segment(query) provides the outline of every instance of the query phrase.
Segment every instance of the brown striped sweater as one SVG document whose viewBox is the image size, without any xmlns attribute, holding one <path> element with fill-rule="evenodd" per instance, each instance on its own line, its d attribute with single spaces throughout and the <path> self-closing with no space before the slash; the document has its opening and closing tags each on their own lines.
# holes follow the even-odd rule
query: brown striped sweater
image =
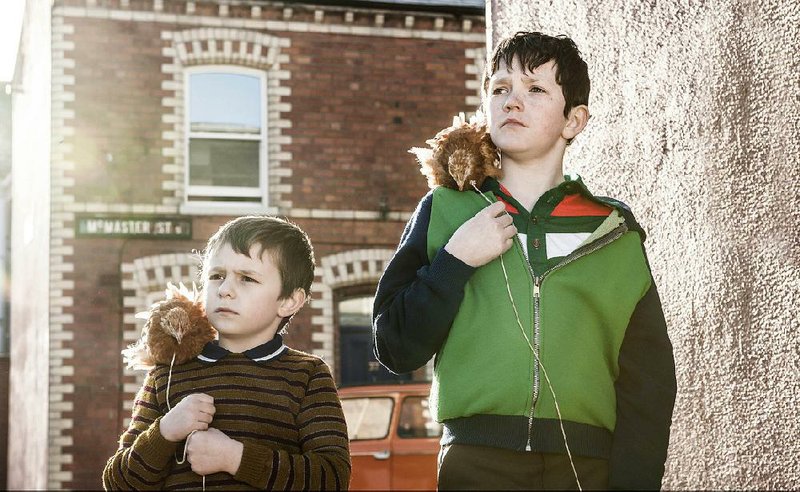
<svg viewBox="0 0 800 492">
<path fill-rule="evenodd" d="M 350 474 L 349 442 L 344 418 L 334 381 L 327 366 L 321 359 L 286 347 L 277 334 L 270 342 L 240 354 L 229 353 L 214 342 L 208 344 L 197 359 L 173 368 L 168 401 L 173 408 L 183 398 L 193 393 L 205 393 L 213 397 L 216 410 L 211 426 L 244 444 L 240 468 L 234 477 L 224 472 L 205 476 L 205 489 L 246 490 L 252 489 L 287 490 L 303 489 L 307 490 L 348 489 Z M 159 431 L 159 421 L 168 411 L 166 396 L 169 367 L 160 365 L 150 371 L 135 400 L 130 427 L 121 435 L 119 449 L 107 462 L 103 475 L 103 487 L 108 490 L 200 489 L 203 485 L 202 478 L 193 472 L 188 461 L 178 465 L 177 459 L 182 457 L 184 443 L 168 442 Z"/>
</svg>

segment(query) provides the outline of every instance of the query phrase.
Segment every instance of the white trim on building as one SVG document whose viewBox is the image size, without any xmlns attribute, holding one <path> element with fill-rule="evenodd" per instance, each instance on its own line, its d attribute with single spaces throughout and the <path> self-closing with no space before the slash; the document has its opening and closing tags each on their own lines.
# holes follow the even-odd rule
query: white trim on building
<svg viewBox="0 0 800 492">
<path fill-rule="evenodd" d="M 73 479 L 73 472 L 64 469 L 63 465 L 72 463 L 73 455 L 65 449 L 73 445 L 72 431 L 74 420 L 65 416 L 75 410 L 71 398 L 75 390 L 74 385 L 65 383 L 64 377 L 74 377 L 74 364 L 66 362 L 74 359 L 74 350 L 65 346 L 72 342 L 74 335 L 70 327 L 74 322 L 74 316 L 63 311 L 72 304 L 74 299 L 65 292 L 75 290 L 74 281 L 64 279 L 64 273 L 74 271 L 74 265 L 70 260 L 75 251 L 64 241 L 74 238 L 74 231 L 70 226 L 74 221 L 74 213 L 66 209 L 74 200 L 71 189 L 74 185 L 74 178 L 66 176 L 75 169 L 75 163 L 65 157 L 72 152 L 71 145 L 63 142 L 64 138 L 75 134 L 72 125 L 75 115 L 74 110 L 66 108 L 75 98 L 74 88 L 75 82 L 74 77 L 64 73 L 66 69 L 74 68 L 75 64 L 69 53 L 74 50 L 74 43 L 64 38 L 74 33 L 74 28 L 64 17 L 54 14 L 52 18 L 52 89 L 51 93 L 52 145 L 51 156 L 50 279 L 49 378 L 48 489 L 60 489 Z"/>
</svg>

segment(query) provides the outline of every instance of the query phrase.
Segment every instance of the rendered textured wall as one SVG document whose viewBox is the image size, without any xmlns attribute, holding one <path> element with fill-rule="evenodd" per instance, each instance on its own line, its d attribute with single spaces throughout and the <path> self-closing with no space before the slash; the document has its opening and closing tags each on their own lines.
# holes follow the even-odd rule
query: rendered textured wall
<svg viewBox="0 0 800 492">
<path fill-rule="evenodd" d="M 18 65 L 13 86 L 25 85 L 26 91 L 15 91 L 12 97 L 13 112 L 12 161 L 12 202 L 16 213 L 12 220 L 10 274 L 11 278 L 10 299 L 11 310 L 8 426 L 8 468 L 7 483 L 0 483 L 9 490 L 33 489 L 43 490 L 48 488 L 49 446 L 53 439 L 48 425 L 50 344 L 48 319 L 50 306 L 49 271 L 50 232 L 49 228 L 51 144 L 48 137 L 51 131 L 51 112 L 50 87 L 52 76 L 50 57 L 50 2 L 46 0 L 28 0 L 20 45 L 32 58 L 42 60 L 38 64 L 26 63 Z"/>
<path fill-rule="evenodd" d="M 490 42 L 523 29 L 570 35 L 578 44 L 589 64 L 592 84 L 590 124 L 567 152 L 566 171 L 580 173 L 594 192 L 617 197 L 630 205 L 649 235 L 646 247 L 663 302 L 676 357 L 678 388 L 664 487 L 676 489 L 788 489 L 800 485 L 800 418 L 800 351 L 797 339 L 800 314 L 800 179 L 798 115 L 800 111 L 800 3 L 790 0 L 692 2 L 623 0 L 566 1 L 494 0 L 487 3 L 487 29 Z"/>
</svg>

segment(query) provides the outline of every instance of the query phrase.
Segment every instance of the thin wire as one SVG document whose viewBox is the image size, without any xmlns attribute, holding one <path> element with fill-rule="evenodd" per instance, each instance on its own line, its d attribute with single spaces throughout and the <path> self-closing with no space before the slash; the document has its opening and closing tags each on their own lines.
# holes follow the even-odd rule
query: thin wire
<svg viewBox="0 0 800 492">
<path fill-rule="evenodd" d="M 187 437 L 186 440 L 183 452 L 183 457 L 179 460 L 176 456 L 176 460 L 177 464 L 181 464 L 185 463 L 188 445 L 191 438 L 197 431 L 198 433 L 198 429 L 194 429 L 196 430 L 191 431 Z"/>
<path fill-rule="evenodd" d="M 538 355 L 531 344 L 529 339 L 524 331 L 515 303 L 511 294 L 510 284 L 504 262 L 501 255 L 501 265 L 505 277 L 507 289 L 517 323 L 525 338 L 537 362 L 541 368 L 549 389 L 553 398 L 554 405 L 557 412 L 559 424 L 563 439 L 570 463 L 576 482 L 579 491 L 583 490 L 577 473 L 566 435 L 565 429 L 563 423 L 563 419 L 552 384 L 545 367 Z"/>
<path fill-rule="evenodd" d="M 176 357 L 176 353 L 174 353 L 170 364 L 170 369 L 169 369 L 167 386 L 166 391 L 166 403 L 169 411 L 171 408 L 169 401 L 169 397 L 170 389 L 172 374 L 173 367 Z"/>
<path fill-rule="evenodd" d="M 506 284 L 507 291 L 518 326 L 526 342 L 534 356 L 545 377 L 549 389 L 553 398 L 554 404 L 558 417 L 560 428 L 570 463 L 576 482 L 579 492 L 582 488 L 568 443 L 562 417 L 553 386 L 545 368 L 524 329 L 510 288 L 510 283 L 502 254 L 500 254 L 500 261 Z M 475 181 L 470 181 L 474 189 L 491 205 L 493 202 L 477 188 Z"/>
<path fill-rule="evenodd" d="M 166 393 L 166 401 L 168 410 L 172 410 L 169 402 L 169 397 L 172 374 L 173 367 L 176 357 L 176 353 L 174 353 L 170 364 Z M 190 438 L 199 430 L 195 429 L 187 436 L 184 447 L 183 453 L 183 457 L 180 459 L 175 456 L 177 464 L 181 464 L 185 463 L 187 450 Z M 206 478 L 204 474 L 202 477 L 202 490 L 205 491 L 206 489 Z"/>
<path fill-rule="evenodd" d="M 187 436 L 183 452 L 183 456 L 180 460 L 176 457 L 177 464 L 182 464 L 186 462 L 186 457 L 188 445 L 191 438 L 195 433 L 200 430 L 196 429 L 191 431 L 189 435 Z M 206 479 L 205 475 L 202 475 L 202 490 L 205 491 L 206 489 Z"/>
</svg>

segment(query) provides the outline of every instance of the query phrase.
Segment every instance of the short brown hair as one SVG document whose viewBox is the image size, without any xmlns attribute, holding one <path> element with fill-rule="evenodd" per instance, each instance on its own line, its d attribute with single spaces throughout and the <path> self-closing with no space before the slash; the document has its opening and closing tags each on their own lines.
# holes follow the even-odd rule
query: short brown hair
<svg viewBox="0 0 800 492">
<path fill-rule="evenodd" d="M 212 253 L 228 243 L 234 251 L 249 257 L 253 245 L 260 245 L 260 257 L 266 252 L 270 254 L 281 276 L 281 290 L 280 299 L 288 298 L 298 287 L 305 292 L 307 299 L 310 299 L 315 264 L 313 248 L 307 234 L 296 225 L 282 218 L 265 216 L 246 216 L 233 219 L 222 226 L 208 241 L 201 255 L 202 268 Z"/>
</svg>

